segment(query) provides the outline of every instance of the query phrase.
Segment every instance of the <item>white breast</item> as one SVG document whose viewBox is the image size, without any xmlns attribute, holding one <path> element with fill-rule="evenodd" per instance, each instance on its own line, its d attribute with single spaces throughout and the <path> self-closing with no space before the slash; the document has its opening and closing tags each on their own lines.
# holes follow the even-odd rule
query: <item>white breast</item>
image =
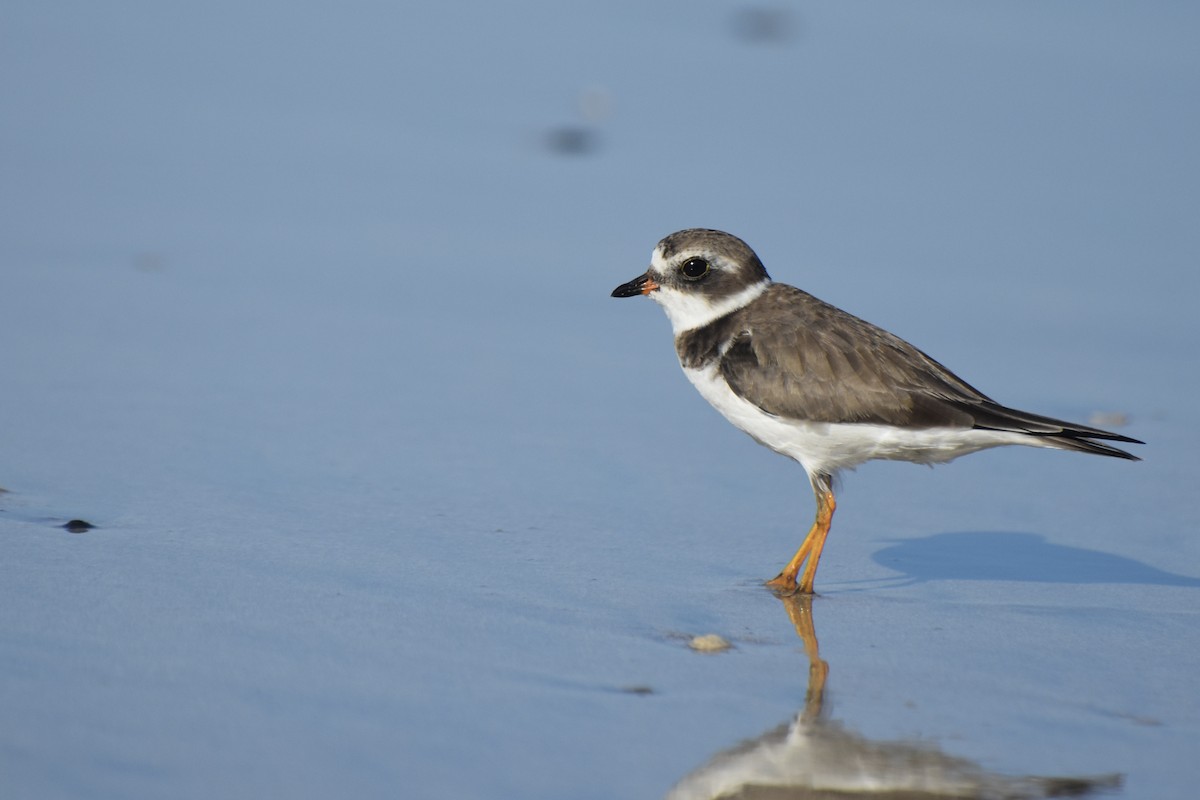
<svg viewBox="0 0 1200 800">
<path fill-rule="evenodd" d="M 832 474 L 874 459 L 900 460 L 931 464 L 946 462 L 963 455 L 992 447 L 1011 444 L 1039 445 L 1040 440 L 1025 434 L 949 427 L 905 429 L 873 424 L 812 422 L 771 415 L 735 394 L 713 364 L 701 369 L 684 368 L 684 372 L 703 397 L 735 426 L 772 450 L 797 460 L 810 476 L 816 473 Z"/>
</svg>

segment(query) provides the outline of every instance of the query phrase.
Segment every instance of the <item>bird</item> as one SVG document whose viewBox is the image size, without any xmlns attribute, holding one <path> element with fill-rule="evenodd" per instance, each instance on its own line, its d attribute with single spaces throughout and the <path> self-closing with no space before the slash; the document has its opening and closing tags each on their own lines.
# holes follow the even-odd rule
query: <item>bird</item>
<svg viewBox="0 0 1200 800">
<path fill-rule="evenodd" d="M 769 449 L 800 462 L 816 496 L 815 520 L 793 557 L 767 586 L 780 595 L 813 594 L 815 577 L 836 508 L 834 480 L 840 472 L 877 459 L 936 464 L 996 446 L 1020 445 L 1076 451 L 1137 461 L 1141 458 L 1104 442 L 1145 444 L 1128 436 L 1000 405 L 907 341 L 793 286 L 772 281 L 758 255 L 740 238 L 719 230 L 695 228 L 674 232 L 657 243 L 647 272 L 613 289 L 612 298 L 646 296 L 661 306 L 671 324 L 676 352 L 684 373 L 703 398 L 736 427 Z"/>
</svg>

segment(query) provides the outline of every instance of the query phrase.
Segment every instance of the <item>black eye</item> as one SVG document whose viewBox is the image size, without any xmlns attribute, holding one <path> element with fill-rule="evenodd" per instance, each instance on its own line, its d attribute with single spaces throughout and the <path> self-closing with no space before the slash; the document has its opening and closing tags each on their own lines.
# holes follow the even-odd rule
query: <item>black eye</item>
<svg viewBox="0 0 1200 800">
<path fill-rule="evenodd" d="M 680 269 L 681 273 L 685 279 L 692 280 L 697 280 L 708 274 L 710 270 L 710 266 L 708 262 L 702 258 L 694 257 L 684 262 Z"/>
</svg>

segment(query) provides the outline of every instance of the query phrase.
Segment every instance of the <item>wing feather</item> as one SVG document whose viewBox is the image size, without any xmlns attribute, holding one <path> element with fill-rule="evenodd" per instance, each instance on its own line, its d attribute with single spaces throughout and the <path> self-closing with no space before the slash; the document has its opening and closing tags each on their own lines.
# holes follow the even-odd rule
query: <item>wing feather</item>
<svg viewBox="0 0 1200 800">
<path fill-rule="evenodd" d="M 943 427 L 982 428 L 1064 439 L 1063 446 L 1131 458 L 1126 452 L 1086 440 L 1090 438 L 1139 443 L 1130 437 L 1013 409 L 998 404 L 920 350 L 892 334 L 790 286 L 775 284 L 751 305 L 723 320 L 723 335 L 733 334 L 733 341 L 720 358 L 719 370 L 735 393 L 773 415 L 821 422 L 881 424 L 908 427 Z"/>
</svg>

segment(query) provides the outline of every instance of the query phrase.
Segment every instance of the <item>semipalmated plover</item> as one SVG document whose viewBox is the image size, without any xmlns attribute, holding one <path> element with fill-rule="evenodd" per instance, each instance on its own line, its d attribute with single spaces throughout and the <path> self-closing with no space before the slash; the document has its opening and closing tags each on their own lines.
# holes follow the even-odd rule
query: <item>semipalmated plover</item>
<svg viewBox="0 0 1200 800">
<path fill-rule="evenodd" d="M 733 424 L 760 443 L 799 462 L 809 477 L 817 502 L 815 521 L 793 558 L 768 585 L 783 593 L 812 593 L 815 574 L 835 508 L 833 477 L 840 471 L 877 458 L 929 464 L 947 462 L 962 455 L 1001 445 L 1029 445 L 1140 460 L 1128 452 L 1095 440 L 1143 443 L 1127 436 L 1009 408 L 996 403 L 905 340 L 791 286 L 773 282 L 756 254 L 739 238 L 717 230 L 689 229 L 671 234 L 656 245 L 648 271 L 611 292 L 613 297 L 649 296 L 663 308 L 673 328 L 676 350 L 683 370 L 700 394 Z"/>
</svg>

